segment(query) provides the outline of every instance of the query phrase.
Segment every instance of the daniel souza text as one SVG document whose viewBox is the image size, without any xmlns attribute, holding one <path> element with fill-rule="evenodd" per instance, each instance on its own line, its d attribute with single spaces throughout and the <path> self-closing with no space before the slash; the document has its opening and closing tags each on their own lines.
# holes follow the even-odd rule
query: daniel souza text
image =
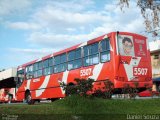
<svg viewBox="0 0 160 120">
<path fill-rule="evenodd" d="M 127 120 L 160 120 L 160 115 L 156 114 L 141 114 L 143 115 L 139 114 L 127 114 Z"/>
</svg>

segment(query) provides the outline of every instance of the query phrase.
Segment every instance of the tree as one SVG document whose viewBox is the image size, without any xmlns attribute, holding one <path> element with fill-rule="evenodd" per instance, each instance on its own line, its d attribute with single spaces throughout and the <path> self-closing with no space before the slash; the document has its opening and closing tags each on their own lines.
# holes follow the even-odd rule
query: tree
<svg viewBox="0 0 160 120">
<path fill-rule="evenodd" d="M 159 27 L 160 19 L 159 21 L 160 9 L 160 0 L 137 0 L 137 6 L 141 9 L 141 13 L 144 19 L 145 19 L 144 24 L 145 22 L 146 32 L 152 32 L 154 36 L 157 36 L 158 35 L 156 31 L 160 30 Z M 119 0 L 120 2 L 119 1 L 119 5 L 121 9 L 121 10 L 125 7 L 129 7 L 129 1 L 131 0 Z"/>
</svg>

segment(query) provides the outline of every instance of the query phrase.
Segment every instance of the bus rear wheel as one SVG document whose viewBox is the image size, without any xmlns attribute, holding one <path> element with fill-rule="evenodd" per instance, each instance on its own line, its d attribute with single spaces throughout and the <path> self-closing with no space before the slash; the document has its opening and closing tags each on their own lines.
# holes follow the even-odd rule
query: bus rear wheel
<svg viewBox="0 0 160 120">
<path fill-rule="evenodd" d="M 30 105 L 34 104 L 35 101 L 32 99 L 30 92 L 27 92 L 25 96 L 26 103 Z"/>
</svg>

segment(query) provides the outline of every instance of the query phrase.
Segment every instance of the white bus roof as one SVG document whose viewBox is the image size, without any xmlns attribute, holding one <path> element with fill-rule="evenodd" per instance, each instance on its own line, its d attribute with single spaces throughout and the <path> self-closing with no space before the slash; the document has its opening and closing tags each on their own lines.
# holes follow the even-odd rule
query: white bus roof
<svg viewBox="0 0 160 120">
<path fill-rule="evenodd" d="M 11 68 L 7 69 L 3 71 L 0 72 L 0 81 L 4 80 L 9 78 L 16 77 L 17 72 L 17 68 Z"/>
</svg>

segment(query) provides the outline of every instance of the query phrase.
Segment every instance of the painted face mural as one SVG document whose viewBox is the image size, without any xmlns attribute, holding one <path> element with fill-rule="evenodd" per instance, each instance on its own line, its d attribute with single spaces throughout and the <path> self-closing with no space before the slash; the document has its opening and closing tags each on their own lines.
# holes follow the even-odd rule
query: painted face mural
<svg viewBox="0 0 160 120">
<path fill-rule="evenodd" d="M 127 56 L 134 56 L 134 45 L 132 36 L 120 35 L 118 37 L 118 42 L 120 55 Z"/>
<path fill-rule="evenodd" d="M 133 45 L 130 39 L 126 38 L 122 39 L 124 40 L 128 40 L 126 41 L 124 41 L 123 44 L 123 48 L 125 55 L 130 55 L 132 51 L 131 52 Z"/>
</svg>

